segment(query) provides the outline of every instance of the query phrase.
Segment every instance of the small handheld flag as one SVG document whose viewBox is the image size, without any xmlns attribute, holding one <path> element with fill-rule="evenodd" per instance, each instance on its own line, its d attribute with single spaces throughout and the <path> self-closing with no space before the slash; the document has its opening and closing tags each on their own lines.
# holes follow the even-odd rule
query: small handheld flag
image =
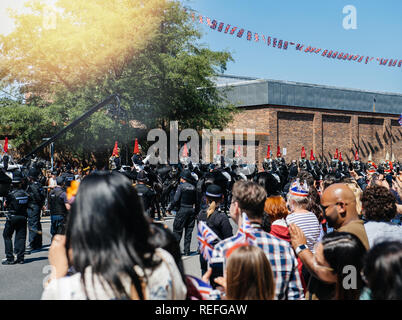
<svg viewBox="0 0 402 320">
<path fill-rule="evenodd" d="M 213 249 L 213 243 L 220 241 L 220 238 L 207 226 L 205 222 L 201 221 L 198 224 L 198 228 L 197 238 L 199 246 L 200 253 L 202 254 L 205 260 L 209 262 L 212 256 Z"/>
</svg>

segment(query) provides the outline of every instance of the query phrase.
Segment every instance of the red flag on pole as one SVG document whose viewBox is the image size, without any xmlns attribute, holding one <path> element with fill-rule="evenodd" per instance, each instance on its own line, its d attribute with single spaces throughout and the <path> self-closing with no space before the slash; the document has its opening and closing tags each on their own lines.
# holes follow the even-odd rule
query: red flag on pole
<svg viewBox="0 0 402 320">
<path fill-rule="evenodd" d="M 268 145 L 267 149 L 267 153 L 266 158 L 269 159 L 270 159 L 270 145 Z"/>
<path fill-rule="evenodd" d="M 4 152 L 7 153 L 8 151 L 8 137 L 5 137 Z"/>
<path fill-rule="evenodd" d="M 140 153 L 139 152 L 139 149 L 138 140 L 136 137 L 135 142 L 134 149 L 133 153 L 136 154 Z"/>
<path fill-rule="evenodd" d="M 315 159 L 313 152 L 313 151 L 311 148 L 310 159 L 312 161 L 316 160 Z"/>
<path fill-rule="evenodd" d="M 218 140 L 217 145 L 217 155 L 220 155 L 221 153 L 220 147 L 220 143 Z"/>
<path fill-rule="evenodd" d="M 341 161 L 343 161 L 342 157 L 342 153 L 340 151 L 339 157 L 339 161 L 343 162 Z"/>
<path fill-rule="evenodd" d="M 306 154 L 304 146 L 303 145 L 301 153 L 301 157 L 302 159 L 306 158 Z"/>
<path fill-rule="evenodd" d="M 336 152 L 334 156 L 334 159 L 338 159 L 338 148 L 336 148 Z"/>
<path fill-rule="evenodd" d="M 281 157 L 280 147 L 278 144 L 277 149 L 277 158 Z"/>
<path fill-rule="evenodd" d="M 118 155 L 118 143 L 119 142 L 115 141 L 115 144 L 112 155 L 114 156 Z"/>
<path fill-rule="evenodd" d="M 355 157 L 355 161 L 359 161 L 358 149 L 357 151 L 356 149 L 355 155 L 354 159 Z"/>
<path fill-rule="evenodd" d="M 184 157 L 188 157 L 188 153 L 187 144 L 185 143 L 183 147 L 182 157 L 183 156 Z"/>
</svg>

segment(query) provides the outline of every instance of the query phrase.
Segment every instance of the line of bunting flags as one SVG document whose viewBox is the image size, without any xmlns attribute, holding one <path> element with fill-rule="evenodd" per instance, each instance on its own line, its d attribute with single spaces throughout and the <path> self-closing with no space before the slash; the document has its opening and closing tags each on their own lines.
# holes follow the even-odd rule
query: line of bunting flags
<svg viewBox="0 0 402 320">
<path fill-rule="evenodd" d="M 223 22 L 219 22 L 215 19 L 214 19 L 201 15 L 194 10 L 184 9 L 189 11 L 194 22 L 208 25 L 213 30 L 231 35 L 236 35 L 237 38 L 242 38 L 244 34 L 247 41 L 262 42 L 270 47 L 285 50 L 289 48 L 294 47 L 296 51 L 311 54 L 313 54 L 328 58 L 347 61 L 352 61 L 360 63 L 364 61 L 365 65 L 373 61 L 377 61 L 381 66 L 396 67 L 402 68 L 402 59 L 373 57 L 356 54 L 330 49 L 325 49 L 318 47 L 296 42 L 288 41 L 271 36 L 262 33 L 254 32 Z"/>
</svg>

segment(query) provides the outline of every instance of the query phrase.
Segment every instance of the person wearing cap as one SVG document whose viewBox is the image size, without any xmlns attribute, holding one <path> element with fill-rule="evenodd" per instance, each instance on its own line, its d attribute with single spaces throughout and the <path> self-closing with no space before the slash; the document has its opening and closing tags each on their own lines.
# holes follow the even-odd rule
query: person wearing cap
<svg viewBox="0 0 402 320">
<path fill-rule="evenodd" d="M 24 191 L 23 186 L 23 177 L 21 172 L 15 171 L 13 174 L 12 189 L 7 196 L 4 206 L 8 212 L 6 216 L 7 219 L 4 227 L 3 236 L 5 248 L 6 259 L 1 263 L 4 265 L 11 265 L 17 263 L 24 264 L 25 246 L 27 231 L 27 216 L 28 200 L 29 196 L 27 192 Z M 13 252 L 12 237 L 15 231 L 14 247 L 17 258 L 15 261 Z"/>
<path fill-rule="evenodd" d="M 201 210 L 197 217 L 197 221 L 204 221 L 221 240 L 228 238 L 233 236 L 233 231 L 228 216 L 224 212 L 220 210 L 220 205 L 223 200 L 223 195 L 221 187 L 215 184 L 210 184 L 207 188 L 205 193 L 208 206 L 208 208 Z M 205 274 L 207 271 L 207 261 L 200 254 L 200 261 L 202 274 Z M 211 244 L 214 245 L 220 241 L 216 240 L 216 243 Z"/>
<path fill-rule="evenodd" d="M 60 233 L 64 233 L 63 228 L 64 230 L 65 220 L 69 210 L 70 210 L 71 206 L 68 200 L 66 192 L 64 188 L 65 186 L 65 182 L 64 177 L 60 176 L 56 178 L 57 186 L 53 189 L 49 195 L 49 207 L 51 218 L 51 227 L 50 232 L 53 238 L 54 235 Z"/>
<path fill-rule="evenodd" d="M 178 208 L 173 225 L 173 232 L 175 235 L 178 243 L 180 243 L 183 231 L 185 229 L 184 248 L 184 255 L 190 255 L 190 248 L 192 233 L 195 223 L 195 218 L 196 188 L 194 185 L 194 180 L 191 174 L 190 170 L 184 170 L 180 176 L 180 184 L 177 188 L 173 201 L 169 205 L 167 209 L 168 213 L 172 209 L 176 209 Z"/>
<path fill-rule="evenodd" d="M 142 200 L 144 211 L 151 219 L 155 219 L 155 214 L 152 209 L 153 209 L 152 203 L 156 195 L 155 191 L 150 188 L 146 183 L 148 179 L 144 170 L 142 170 L 137 174 L 136 181 L 137 179 L 137 183 L 135 186 L 137 193 Z M 159 216 L 158 219 L 161 220 L 161 216 Z"/>
<path fill-rule="evenodd" d="M 32 250 L 36 250 L 42 248 L 42 230 L 40 220 L 40 212 L 42 207 L 44 203 L 45 198 L 42 185 L 37 181 L 38 173 L 35 169 L 31 168 L 28 173 L 28 185 L 26 190 L 29 195 L 28 208 L 28 228 L 29 230 L 28 245 L 26 249 L 26 253 L 29 254 Z"/>
</svg>

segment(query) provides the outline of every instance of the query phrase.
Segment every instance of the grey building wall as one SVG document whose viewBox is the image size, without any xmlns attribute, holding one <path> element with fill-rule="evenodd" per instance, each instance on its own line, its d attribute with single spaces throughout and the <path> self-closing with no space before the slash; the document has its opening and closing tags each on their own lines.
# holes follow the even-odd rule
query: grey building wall
<svg viewBox="0 0 402 320">
<path fill-rule="evenodd" d="M 255 79 L 246 77 L 226 76 L 223 75 L 214 79 L 219 89 L 226 94 L 226 98 L 232 103 L 237 106 L 276 105 L 291 106 L 311 108 L 366 112 L 372 112 L 374 99 L 376 99 L 375 108 L 375 113 L 398 114 L 402 114 L 402 94 L 375 92 L 318 85 L 283 81 L 260 79 Z"/>
</svg>

